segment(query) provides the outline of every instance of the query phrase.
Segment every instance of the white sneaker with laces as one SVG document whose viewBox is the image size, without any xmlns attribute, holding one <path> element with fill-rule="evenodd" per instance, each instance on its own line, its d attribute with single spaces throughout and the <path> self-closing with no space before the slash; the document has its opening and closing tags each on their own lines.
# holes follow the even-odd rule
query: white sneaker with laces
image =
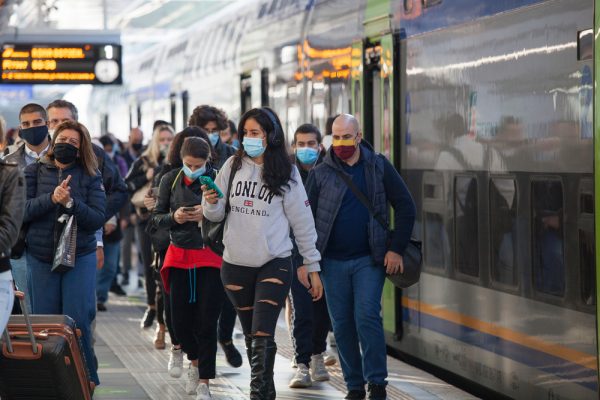
<svg viewBox="0 0 600 400">
<path fill-rule="evenodd" d="M 194 366 L 190 363 L 187 375 L 187 380 L 185 388 L 187 394 L 190 395 L 196 394 L 196 391 L 199 386 L 199 372 L 198 368 Z"/>
<path fill-rule="evenodd" d="M 212 400 L 212 397 L 207 383 L 200 383 L 197 388 L 196 391 L 196 399 L 194 400 Z"/>
<path fill-rule="evenodd" d="M 172 347 L 168 363 L 168 370 L 170 377 L 177 378 L 181 377 L 183 368 L 183 354 L 182 349 L 176 349 Z"/>
<path fill-rule="evenodd" d="M 311 376 L 314 381 L 326 381 L 330 380 L 330 377 L 325 365 L 323 354 L 319 354 L 311 356 L 310 372 Z"/>
<path fill-rule="evenodd" d="M 324 360 L 325 367 L 326 366 L 331 366 L 336 364 L 337 363 L 337 359 L 334 355 L 327 352 L 323 352 L 325 353 L 322 353 Z"/>
<path fill-rule="evenodd" d="M 329 343 L 330 347 L 337 347 L 336 342 L 335 336 L 333 332 L 330 332 L 328 335 Z"/>
<path fill-rule="evenodd" d="M 310 376 L 309 369 L 305 364 L 299 363 L 294 377 L 290 380 L 289 385 L 290 388 L 307 388 L 312 386 L 312 381 Z"/>
</svg>

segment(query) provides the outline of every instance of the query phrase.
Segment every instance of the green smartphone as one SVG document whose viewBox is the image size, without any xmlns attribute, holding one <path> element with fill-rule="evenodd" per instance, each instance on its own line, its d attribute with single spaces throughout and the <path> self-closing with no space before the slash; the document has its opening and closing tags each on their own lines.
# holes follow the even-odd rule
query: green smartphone
<svg viewBox="0 0 600 400">
<path fill-rule="evenodd" d="M 224 196 L 222 192 L 219 188 L 210 177 L 206 176 L 202 176 L 199 178 L 202 185 L 206 185 L 207 186 L 209 190 L 215 190 L 218 196 L 218 198 L 223 198 Z"/>
</svg>

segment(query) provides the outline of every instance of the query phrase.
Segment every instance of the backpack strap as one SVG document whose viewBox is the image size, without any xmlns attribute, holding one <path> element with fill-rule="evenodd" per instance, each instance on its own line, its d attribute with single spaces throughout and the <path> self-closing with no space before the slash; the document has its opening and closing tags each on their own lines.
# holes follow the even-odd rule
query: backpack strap
<svg viewBox="0 0 600 400">
<path fill-rule="evenodd" d="M 176 176 L 176 177 L 173 182 L 171 188 L 171 193 L 175 188 L 176 184 L 183 171 L 183 169 L 180 169 L 179 173 Z"/>
<path fill-rule="evenodd" d="M 357 198 L 367 209 L 370 214 L 386 231 L 389 230 L 389 227 L 385 220 L 381 215 L 376 212 L 372 203 L 368 199 L 366 195 L 352 182 L 351 178 L 340 170 L 336 169 L 337 174 L 354 194 Z"/>
</svg>

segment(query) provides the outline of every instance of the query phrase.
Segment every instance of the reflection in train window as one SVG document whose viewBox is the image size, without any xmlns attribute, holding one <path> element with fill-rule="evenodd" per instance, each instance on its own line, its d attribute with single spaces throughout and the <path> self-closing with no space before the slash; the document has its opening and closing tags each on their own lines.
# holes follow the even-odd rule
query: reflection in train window
<svg viewBox="0 0 600 400">
<path fill-rule="evenodd" d="M 445 257 L 447 245 L 447 236 L 441 215 L 428 212 L 424 212 L 424 221 L 425 225 L 424 230 L 424 252 L 425 264 L 430 267 L 442 269 L 445 267 Z"/>
<path fill-rule="evenodd" d="M 354 114 L 357 119 L 357 120 L 361 121 L 361 103 L 362 105 L 361 96 L 361 86 L 360 81 L 356 81 L 355 83 L 354 81 L 354 91 L 353 95 L 354 105 Z"/>
<path fill-rule="evenodd" d="M 490 182 L 489 190 L 490 210 L 491 250 L 492 276 L 495 281 L 509 285 L 516 285 L 516 259 L 517 237 L 517 198 L 516 185 L 514 180 L 509 178 L 493 178 Z"/>
<path fill-rule="evenodd" d="M 580 229 L 579 232 L 579 246 L 580 268 L 581 299 L 584 304 L 591 305 L 595 305 L 595 287 L 594 260 L 595 256 L 594 251 L 594 236 L 593 232 L 587 231 Z"/>
<path fill-rule="evenodd" d="M 593 193 L 594 187 L 593 179 L 585 178 L 580 180 L 579 189 L 579 212 L 577 224 L 578 224 L 579 254 L 579 280 L 581 303 L 589 305 L 596 305 L 595 252 L 594 219 L 594 197 Z"/>
<path fill-rule="evenodd" d="M 455 178 L 454 195 L 454 216 L 455 240 L 456 267 L 462 273 L 475 277 L 479 277 L 479 257 L 478 210 L 477 182 L 475 176 L 459 176 Z"/>
<path fill-rule="evenodd" d="M 533 249 L 532 257 L 533 263 L 533 280 L 535 289 L 540 292 L 557 296 L 563 296 L 565 291 L 564 235 L 563 198 L 563 190 L 561 182 L 557 180 L 545 180 L 543 181 L 534 181 L 531 188 Z"/>
</svg>

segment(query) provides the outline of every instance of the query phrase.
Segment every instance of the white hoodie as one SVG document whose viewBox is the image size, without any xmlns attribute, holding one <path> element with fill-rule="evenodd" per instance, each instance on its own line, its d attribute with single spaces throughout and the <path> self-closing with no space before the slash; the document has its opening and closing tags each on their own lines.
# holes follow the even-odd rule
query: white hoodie
<svg viewBox="0 0 600 400">
<path fill-rule="evenodd" d="M 225 246 L 223 259 L 230 264 L 251 267 L 260 267 L 275 258 L 290 257 L 293 246 L 290 237 L 290 226 L 294 232 L 295 240 L 308 272 L 320 271 L 319 262 L 321 257 L 315 245 L 317 237 L 314 221 L 307 195 L 297 168 L 293 166 L 290 188 L 284 188 L 284 196 L 277 196 L 270 192 L 263 184 L 262 178 L 263 166 L 255 163 L 250 158 L 245 156 L 242 161 L 242 167 L 235 174 L 230 195 L 230 210 L 225 225 L 223 242 Z M 222 198 L 215 204 L 210 204 L 203 200 L 203 216 L 212 221 L 217 222 L 223 219 L 225 212 L 226 199 Z M 214 182 L 226 196 L 231 168 L 234 157 L 230 157 L 219 172 Z"/>
</svg>

